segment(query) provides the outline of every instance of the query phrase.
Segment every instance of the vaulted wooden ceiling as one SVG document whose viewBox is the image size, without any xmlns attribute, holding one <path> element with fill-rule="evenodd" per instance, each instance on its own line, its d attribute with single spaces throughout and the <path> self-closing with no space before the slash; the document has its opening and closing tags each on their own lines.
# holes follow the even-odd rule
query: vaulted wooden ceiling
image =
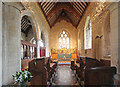
<svg viewBox="0 0 120 87">
<path fill-rule="evenodd" d="M 68 0 L 68 2 L 61 2 L 57 1 L 59 2 L 55 1 L 57 2 L 52 2 L 52 0 L 50 0 L 46 2 L 44 1 L 45 2 L 40 2 L 38 3 L 43 12 L 44 16 L 45 14 L 46 20 L 47 20 L 49 25 L 50 25 L 50 27 L 54 26 L 55 23 L 63 19 L 67 21 L 72 23 L 73 25 L 73 26 L 77 27 L 86 9 L 89 4 L 90 3 L 82 0 L 82 1 L 73 0 L 73 2 L 72 2 Z"/>
</svg>

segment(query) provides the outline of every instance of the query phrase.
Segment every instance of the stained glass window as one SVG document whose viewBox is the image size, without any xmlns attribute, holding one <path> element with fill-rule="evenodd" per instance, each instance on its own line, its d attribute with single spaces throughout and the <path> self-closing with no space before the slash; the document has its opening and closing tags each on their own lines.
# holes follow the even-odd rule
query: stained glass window
<svg viewBox="0 0 120 87">
<path fill-rule="evenodd" d="M 63 30 L 59 35 L 59 49 L 65 48 L 69 49 L 69 34 L 65 31 Z"/>
<path fill-rule="evenodd" d="M 92 28 L 91 23 L 90 16 L 88 16 L 86 21 L 84 33 L 84 43 L 85 49 L 91 49 L 92 47 Z"/>
</svg>

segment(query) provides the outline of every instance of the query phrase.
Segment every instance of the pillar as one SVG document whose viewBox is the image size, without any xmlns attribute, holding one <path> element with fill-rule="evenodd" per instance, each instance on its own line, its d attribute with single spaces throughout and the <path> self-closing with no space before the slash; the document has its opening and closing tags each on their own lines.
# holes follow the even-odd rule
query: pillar
<svg viewBox="0 0 120 87">
<path fill-rule="evenodd" d="M 1 21 L 0 22 L 0 26 L 1 24 L 0 29 L 0 87 L 2 86 L 2 21 Z M 0 20 L 2 20 L 2 9 L 0 9 L 0 16 L 1 14 L 0 19 Z M 0 1 L 0 8 L 2 8 L 2 4 L 1 0 Z"/>
<path fill-rule="evenodd" d="M 40 58 L 40 40 L 38 38 L 36 42 L 37 42 L 37 58 Z"/>
<path fill-rule="evenodd" d="M 3 54 L 2 52 L 2 65 L 3 63 L 2 70 L 2 85 L 5 85 L 12 84 L 13 80 L 12 75 L 15 74 L 16 71 L 20 71 L 21 69 L 21 13 L 22 5 L 18 2 L 6 2 L 2 4 L 2 12 L 3 16 L 2 23 L 3 27 L 2 25 L 2 36 L 3 34 L 2 39 L 3 42 L 2 47 L 3 47 L 2 50 Z"/>
<path fill-rule="evenodd" d="M 119 0 L 118 7 L 118 25 L 119 23 L 118 28 L 118 57 L 119 59 L 118 58 L 119 67 L 117 68 L 119 68 L 118 72 L 120 73 L 120 2 Z M 119 78 L 120 78 L 120 77 L 119 76 Z M 119 84 L 120 84 L 120 83 L 119 82 Z"/>
<path fill-rule="evenodd" d="M 27 45 L 27 57 L 29 60 L 30 56 L 30 47 L 31 46 Z"/>
<path fill-rule="evenodd" d="M 118 40 L 118 2 L 113 2 L 115 3 L 112 3 L 109 9 L 110 9 L 110 34 L 111 48 L 111 64 L 112 66 L 116 66 L 117 68 L 117 72 L 119 72 L 120 74 L 120 69 L 119 71 L 120 67 L 120 63 L 119 61 L 120 59 L 120 55 L 117 54 L 119 54 L 118 51 L 118 46 L 119 48 L 118 43 L 119 45 Z"/>
</svg>

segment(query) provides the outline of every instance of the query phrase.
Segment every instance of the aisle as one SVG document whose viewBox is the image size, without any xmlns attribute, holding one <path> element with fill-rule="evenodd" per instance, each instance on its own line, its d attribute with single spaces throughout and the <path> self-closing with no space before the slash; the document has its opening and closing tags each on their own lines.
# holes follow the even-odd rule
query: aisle
<svg viewBox="0 0 120 87">
<path fill-rule="evenodd" d="M 58 66 L 56 72 L 55 76 L 54 77 L 52 82 L 52 86 L 59 85 L 70 85 L 68 86 L 72 85 L 79 86 L 79 84 L 75 76 L 75 75 L 71 69 L 70 66 L 64 66 L 66 65 L 62 66 Z"/>
</svg>

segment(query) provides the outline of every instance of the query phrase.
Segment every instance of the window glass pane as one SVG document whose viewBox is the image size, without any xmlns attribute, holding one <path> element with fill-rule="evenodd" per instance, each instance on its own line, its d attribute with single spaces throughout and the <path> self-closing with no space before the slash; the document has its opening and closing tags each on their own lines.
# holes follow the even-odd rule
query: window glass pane
<svg viewBox="0 0 120 87">
<path fill-rule="evenodd" d="M 84 39 L 85 49 L 91 49 L 92 47 L 92 31 L 91 27 L 92 29 L 91 24 L 90 17 L 88 15 L 85 26 Z"/>
<path fill-rule="evenodd" d="M 67 34 L 65 34 L 65 37 L 67 37 Z"/>
<path fill-rule="evenodd" d="M 65 38 L 63 38 L 63 41 L 65 41 Z"/>
<path fill-rule="evenodd" d="M 63 34 L 61 34 L 61 37 L 63 37 Z"/>
<path fill-rule="evenodd" d="M 69 40 L 68 33 L 66 31 L 62 31 L 62 33 L 60 33 L 59 37 L 60 35 L 59 40 L 59 49 L 65 48 L 69 49 Z"/>
<path fill-rule="evenodd" d="M 65 31 L 63 31 L 63 34 L 65 34 Z"/>
</svg>

